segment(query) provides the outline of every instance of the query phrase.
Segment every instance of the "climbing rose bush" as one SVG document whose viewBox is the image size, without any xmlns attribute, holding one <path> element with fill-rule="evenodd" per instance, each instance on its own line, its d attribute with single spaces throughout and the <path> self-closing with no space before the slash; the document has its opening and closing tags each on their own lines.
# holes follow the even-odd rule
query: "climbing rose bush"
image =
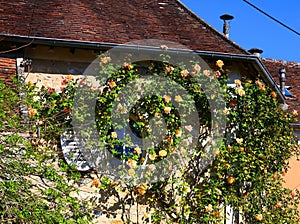
<svg viewBox="0 0 300 224">
<path fill-rule="evenodd" d="M 72 116 L 90 116 L 83 113 L 72 113 L 74 94 L 81 85 L 88 85 L 91 91 L 96 91 L 96 87 L 82 79 L 77 81 L 71 76 L 65 76 L 60 92 L 46 86 L 39 88 L 33 82 L 17 88 L 8 88 L 2 83 L 0 87 L 1 111 L 1 125 L 3 131 L 1 137 L 1 174 L 0 191 L 3 196 L 1 200 L 1 222 L 39 222 L 43 220 L 47 222 L 89 222 L 91 218 L 90 214 L 99 211 L 108 217 L 115 217 L 117 210 L 121 210 L 121 218 L 125 223 L 133 221 L 129 205 L 143 206 L 141 219 L 145 222 L 162 223 L 221 223 L 226 219 L 229 208 L 240 218 L 236 222 L 257 223 L 299 223 L 297 207 L 299 200 L 298 191 L 283 188 L 283 174 L 289 169 L 288 160 L 291 156 L 297 156 L 299 149 L 290 126 L 296 116 L 296 112 L 290 114 L 282 110 L 275 94 L 260 78 L 235 80 L 234 85 L 227 86 L 228 76 L 225 62 L 217 60 L 212 71 L 203 69 L 195 60 L 192 66 L 173 66 L 168 63 L 168 55 L 164 54 L 161 62 L 148 62 L 147 67 L 125 61 L 121 68 L 115 68 L 108 55 L 98 57 L 101 71 L 109 73 L 109 77 L 98 96 L 96 109 L 96 121 L 99 134 L 99 141 L 105 142 L 107 151 L 127 166 L 126 174 L 134 180 L 137 168 L 147 162 L 150 178 L 157 162 L 164 160 L 179 150 L 185 151 L 190 141 L 181 142 L 194 136 L 192 126 L 181 127 L 181 122 L 189 118 L 179 116 L 174 102 L 181 103 L 188 109 L 192 103 L 180 95 L 145 96 L 131 108 L 132 129 L 142 138 L 151 135 L 151 119 L 156 118 L 155 126 L 165 122 L 167 128 L 160 143 L 151 147 L 145 152 L 129 139 L 122 140 L 112 125 L 112 104 L 123 97 L 119 93 L 128 83 L 142 76 L 143 72 L 156 76 L 168 77 L 180 85 L 188 92 L 195 103 L 200 123 L 203 128 L 203 134 L 191 151 L 185 166 L 170 173 L 168 177 L 155 182 L 120 182 L 100 170 L 95 169 L 88 173 L 80 173 L 76 171 L 76 165 L 67 164 L 59 155 L 59 136 L 67 128 L 71 128 L 70 121 Z M 222 112 L 226 115 L 226 126 L 223 139 L 218 148 L 213 148 L 214 160 L 204 166 L 198 162 L 203 160 L 204 150 L 212 131 L 211 112 L 207 97 L 200 85 L 192 78 L 196 74 L 208 77 L 211 82 L 218 82 L 223 90 L 226 106 Z M 90 185 L 100 196 L 82 201 L 78 200 L 75 193 L 78 188 L 81 178 L 90 179 Z M 127 113 L 125 106 L 120 103 L 116 108 L 118 114 Z M 28 114 L 20 117 L 19 107 L 26 105 Z M 129 153 L 123 153 L 118 149 L 126 144 Z M 107 202 L 112 196 L 115 200 L 114 206 Z M 22 137 L 23 132 L 30 133 L 30 137 Z"/>
</svg>

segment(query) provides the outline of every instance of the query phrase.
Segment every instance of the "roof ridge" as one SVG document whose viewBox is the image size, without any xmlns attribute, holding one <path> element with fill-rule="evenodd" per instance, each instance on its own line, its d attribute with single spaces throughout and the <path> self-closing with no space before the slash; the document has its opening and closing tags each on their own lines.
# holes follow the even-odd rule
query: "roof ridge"
<svg viewBox="0 0 300 224">
<path fill-rule="evenodd" d="M 286 66 L 300 66 L 300 62 L 292 61 L 288 61 L 279 59 L 267 58 L 263 58 L 261 59 L 267 62 L 279 63 Z"/>
<path fill-rule="evenodd" d="M 200 22 L 207 27 L 216 34 L 224 40 L 226 41 L 233 46 L 238 48 L 240 50 L 244 51 L 245 54 L 251 54 L 248 51 L 232 40 L 228 38 L 222 33 L 220 32 L 204 20 L 189 8 L 180 0 L 174 0 L 176 1 L 186 10 Z"/>
</svg>

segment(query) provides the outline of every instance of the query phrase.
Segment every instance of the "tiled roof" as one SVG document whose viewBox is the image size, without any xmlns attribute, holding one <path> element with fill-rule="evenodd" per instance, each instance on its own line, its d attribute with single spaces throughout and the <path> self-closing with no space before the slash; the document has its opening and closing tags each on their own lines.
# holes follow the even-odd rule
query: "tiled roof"
<svg viewBox="0 0 300 224">
<path fill-rule="evenodd" d="M 179 0 L 96 0 L 92 1 L 84 0 L 74 0 L 70 1 L 54 0 L 44 1 L 22 0 L 0 0 L 0 34 L 22 36 L 56 38 L 59 39 L 78 40 L 122 44 L 133 40 L 152 39 L 157 39 L 177 42 L 184 45 L 188 48 L 195 50 L 211 51 L 238 54 L 248 54 L 248 52 L 227 38 L 221 33 L 217 31 L 183 5 Z"/>
<path fill-rule="evenodd" d="M 287 99 L 287 104 L 289 105 L 289 109 L 290 111 L 297 110 L 299 114 L 298 118 L 298 122 L 300 125 L 300 63 L 294 62 L 289 62 L 280 60 L 268 59 L 262 59 L 262 60 L 264 64 L 267 68 L 270 73 L 273 77 L 277 84 L 279 85 L 279 69 L 284 68 L 286 69 L 286 86 L 290 86 L 292 88 L 288 91 L 292 94 L 292 97 L 286 97 Z"/>
</svg>

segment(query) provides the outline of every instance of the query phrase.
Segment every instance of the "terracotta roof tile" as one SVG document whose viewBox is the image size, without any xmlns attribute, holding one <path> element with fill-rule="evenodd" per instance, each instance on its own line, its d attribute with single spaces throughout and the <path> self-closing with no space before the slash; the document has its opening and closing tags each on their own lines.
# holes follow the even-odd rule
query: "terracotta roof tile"
<svg viewBox="0 0 300 224">
<path fill-rule="evenodd" d="M 38 1 L 28 0 L 0 0 L 1 9 L 0 18 L 0 34 L 43 37 L 65 39 L 79 40 L 121 44 L 138 39 L 157 39 L 177 42 L 195 50 L 211 51 L 240 54 L 248 54 L 248 52 L 224 36 L 193 13 L 188 9 L 178 0 L 164 0 L 163 3 L 159 0 L 97 0 L 93 1 L 83 0 L 62 1 L 60 0 Z"/>
<path fill-rule="evenodd" d="M 294 96 L 292 97 L 287 97 L 287 104 L 289 105 L 289 109 L 290 111 L 295 110 L 297 110 L 299 114 L 298 118 L 298 122 L 300 125 L 300 63 L 296 62 L 289 62 L 282 60 L 266 59 L 262 59 L 262 60 L 264 64 L 267 68 L 270 73 L 273 77 L 277 84 L 279 85 L 279 69 L 284 68 L 286 69 L 286 86 L 289 86 L 293 88 L 288 91 Z"/>
</svg>

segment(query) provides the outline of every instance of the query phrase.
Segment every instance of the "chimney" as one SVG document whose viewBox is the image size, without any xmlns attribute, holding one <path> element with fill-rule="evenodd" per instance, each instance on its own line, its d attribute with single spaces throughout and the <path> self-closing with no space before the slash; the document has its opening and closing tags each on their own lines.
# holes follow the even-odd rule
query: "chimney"
<svg viewBox="0 0 300 224">
<path fill-rule="evenodd" d="M 220 16 L 220 20 L 221 18 L 224 22 L 223 27 L 223 32 L 226 37 L 229 38 L 229 34 L 230 26 L 229 22 L 234 18 L 232 15 L 228 14 L 224 14 Z"/>
<path fill-rule="evenodd" d="M 280 85 L 280 89 L 283 95 L 285 95 L 285 88 L 286 76 L 286 72 L 285 68 L 281 68 L 280 70 L 279 68 L 279 75 Z"/>
<path fill-rule="evenodd" d="M 258 56 L 256 57 L 260 57 L 261 53 L 263 53 L 263 50 L 256 48 L 252 48 L 247 51 L 249 52 L 253 55 Z"/>
</svg>

